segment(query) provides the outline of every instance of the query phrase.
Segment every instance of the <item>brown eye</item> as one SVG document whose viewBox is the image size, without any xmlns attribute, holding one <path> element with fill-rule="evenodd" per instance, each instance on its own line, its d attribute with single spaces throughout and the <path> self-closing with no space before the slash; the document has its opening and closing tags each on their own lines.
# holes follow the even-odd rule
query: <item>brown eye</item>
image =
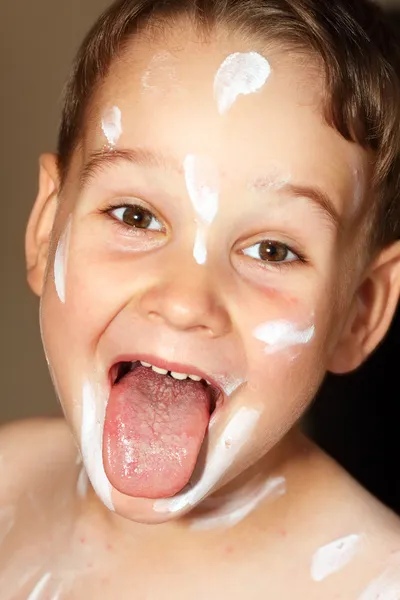
<svg viewBox="0 0 400 600">
<path fill-rule="evenodd" d="M 243 250 L 243 254 L 260 261 L 265 262 L 285 263 L 290 262 L 294 262 L 300 260 L 300 257 L 292 251 L 291 251 L 289 247 L 282 243 L 270 240 L 265 240 Z"/>
<path fill-rule="evenodd" d="M 281 262 L 285 261 L 289 253 L 289 251 L 287 247 L 277 242 L 269 241 L 265 241 L 260 244 L 259 253 L 260 259 L 266 261 Z"/>
<path fill-rule="evenodd" d="M 126 206 L 122 206 L 110 211 L 111 214 L 119 221 L 130 227 L 138 229 L 162 230 L 162 226 L 156 217 L 151 212 L 139 205 L 128 205 Z"/>
</svg>

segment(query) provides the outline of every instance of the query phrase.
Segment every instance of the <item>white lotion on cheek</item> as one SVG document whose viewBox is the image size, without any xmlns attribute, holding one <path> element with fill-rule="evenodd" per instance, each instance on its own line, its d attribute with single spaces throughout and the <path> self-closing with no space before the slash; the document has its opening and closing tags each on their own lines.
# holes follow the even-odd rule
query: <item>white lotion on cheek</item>
<svg viewBox="0 0 400 600">
<path fill-rule="evenodd" d="M 270 75 L 271 69 L 269 62 L 263 56 L 256 52 L 250 52 L 248 53 L 234 53 L 227 57 L 219 69 L 215 77 L 214 84 L 214 93 L 220 114 L 225 114 L 232 106 L 239 95 L 247 95 L 257 92 L 263 87 Z"/>
<path fill-rule="evenodd" d="M 217 509 L 211 516 L 201 517 L 196 520 L 191 528 L 195 530 L 207 530 L 219 527 L 233 527 L 249 515 L 264 499 L 274 499 L 284 495 L 286 492 L 286 479 L 283 477 L 269 478 L 264 484 L 255 490 L 248 490 L 246 494 L 242 493 L 239 497 L 234 497 L 225 501 L 221 509 Z"/>
<path fill-rule="evenodd" d="M 315 333 L 315 327 L 313 326 L 305 330 L 300 330 L 291 322 L 283 320 L 269 322 L 261 325 L 256 328 L 253 333 L 255 338 L 267 344 L 264 350 L 266 354 L 270 354 L 298 345 L 306 345 L 311 341 Z"/>
<path fill-rule="evenodd" d="M 117 144 L 122 133 L 122 115 L 121 110 L 115 106 L 105 112 L 102 121 L 102 129 L 105 136 L 108 142 L 111 147 L 115 147 Z"/>
<path fill-rule="evenodd" d="M 314 581 L 319 582 L 323 580 L 330 575 L 340 570 L 348 564 L 355 556 L 359 549 L 361 540 L 360 535 L 353 534 L 344 538 L 340 539 L 320 548 L 313 557 L 311 568 L 311 576 Z"/>
<path fill-rule="evenodd" d="M 178 495 L 170 499 L 157 500 L 153 506 L 155 512 L 163 513 L 166 512 L 177 512 L 183 509 L 193 506 L 201 501 L 219 481 L 233 463 L 243 446 L 247 443 L 253 432 L 256 426 L 260 416 L 260 412 L 256 410 L 243 407 L 233 416 L 215 447 L 206 458 L 205 465 L 202 475 L 199 481 L 192 486 L 189 490 Z"/>
<path fill-rule="evenodd" d="M 68 219 L 66 227 L 58 243 L 54 261 L 54 280 L 57 294 L 61 302 L 65 304 L 66 296 L 66 278 L 70 237 L 72 221 L 71 215 Z"/>
<path fill-rule="evenodd" d="M 368 586 L 359 597 L 358 600 L 399 600 L 400 596 L 400 570 L 398 566 L 396 569 L 389 569 L 379 577 L 373 581 Z"/>
<path fill-rule="evenodd" d="M 184 165 L 185 180 L 188 193 L 194 208 L 198 217 L 197 221 L 198 227 L 194 249 L 194 258 L 198 264 L 205 264 L 207 257 L 207 250 L 206 245 L 209 227 L 213 222 L 218 212 L 219 201 L 218 178 L 218 174 L 214 166 L 206 159 L 190 154 L 185 158 Z"/>
<path fill-rule="evenodd" d="M 77 493 L 80 498 L 82 498 L 86 497 L 88 488 L 88 477 L 86 471 L 84 467 L 82 467 L 79 474 L 77 482 Z"/>
<path fill-rule="evenodd" d="M 6 506 L 0 510 L 0 544 L 3 542 L 13 527 L 15 522 L 15 508 L 12 506 Z"/>
<path fill-rule="evenodd" d="M 103 461 L 103 433 L 106 405 L 104 400 L 100 395 L 98 399 L 100 406 L 96 406 L 96 399 L 93 387 L 89 382 L 85 382 L 83 390 L 82 407 L 82 422 L 81 441 L 82 453 L 84 462 L 88 476 L 95 491 L 104 504 L 109 510 L 114 511 L 111 495 L 111 485 L 108 480 L 104 470 Z"/>
<path fill-rule="evenodd" d="M 35 587 L 27 599 L 28 600 L 40 600 L 42 592 L 44 591 L 51 577 L 51 573 L 46 573 L 40 580 Z"/>
</svg>

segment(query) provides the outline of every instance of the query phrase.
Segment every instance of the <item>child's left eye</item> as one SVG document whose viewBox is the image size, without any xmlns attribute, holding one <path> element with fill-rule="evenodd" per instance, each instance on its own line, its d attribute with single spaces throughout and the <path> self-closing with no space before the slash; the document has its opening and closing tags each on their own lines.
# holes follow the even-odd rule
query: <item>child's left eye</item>
<svg viewBox="0 0 400 600">
<path fill-rule="evenodd" d="M 114 217 L 118 221 L 128 226 L 136 229 L 140 229 L 160 231 L 163 227 L 159 220 L 148 210 L 139 205 L 127 205 L 123 206 L 117 207 L 108 211 L 110 215 Z"/>
<path fill-rule="evenodd" d="M 284 263 L 295 262 L 302 259 L 298 255 L 293 252 L 289 247 L 282 243 L 270 240 L 265 240 L 241 251 L 243 254 L 252 258 L 266 262 Z"/>
</svg>

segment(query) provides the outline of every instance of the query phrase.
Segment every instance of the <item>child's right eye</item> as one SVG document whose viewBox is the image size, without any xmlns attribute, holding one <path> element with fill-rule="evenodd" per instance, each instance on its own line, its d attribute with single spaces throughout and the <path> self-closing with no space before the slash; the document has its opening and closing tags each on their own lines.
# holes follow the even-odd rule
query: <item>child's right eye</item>
<svg viewBox="0 0 400 600">
<path fill-rule="evenodd" d="M 139 205 L 124 205 L 111 208 L 105 211 L 118 221 L 132 228 L 150 230 L 161 231 L 163 227 L 159 220 L 148 210 Z"/>
</svg>

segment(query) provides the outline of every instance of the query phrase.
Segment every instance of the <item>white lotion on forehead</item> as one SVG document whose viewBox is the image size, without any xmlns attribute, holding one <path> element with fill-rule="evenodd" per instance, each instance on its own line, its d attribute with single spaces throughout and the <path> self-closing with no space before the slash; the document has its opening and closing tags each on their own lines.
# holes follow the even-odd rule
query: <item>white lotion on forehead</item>
<svg viewBox="0 0 400 600">
<path fill-rule="evenodd" d="M 219 180 L 216 168 L 205 158 L 190 154 L 185 158 L 184 165 L 185 180 L 188 193 L 197 215 L 198 228 L 196 238 L 193 254 L 195 259 L 198 264 L 205 264 L 207 259 L 207 244 L 208 229 L 217 215 L 219 203 Z"/>
<path fill-rule="evenodd" d="M 147 70 L 146 70 L 141 79 L 144 90 L 155 92 L 156 91 L 166 92 L 168 87 L 170 89 L 179 87 L 176 66 L 176 60 L 171 53 L 164 51 L 155 54 L 151 60 Z"/>
<path fill-rule="evenodd" d="M 71 215 L 68 219 L 66 227 L 60 238 L 55 255 L 54 264 L 54 279 L 56 291 L 59 298 L 62 303 L 65 303 L 66 297 L 66 278 L 68 258 L 69 246 L 72 221 Z"/>
<path fill-rule="evenodd" d="M 356 555 L 360 547 L 361 536 L 354 534 L 340 539 L 320 548 L 314 555 L 312 559 L 311 572 L 311 576 L 314 581 L 319 582 L 323 580 L 330 575 L 340 570 L 348 564 Z"/>
<path fill-rule="evenodd" d="M 157 500 L 153 506 L 155 512 L 176 512 L 188 507 L 193 506 L 201 501 L 218 482 L 232 464 L 242 448 L 248 441 L 252 434 L 256 426 L 260 416 L 260 412 L 256 410 L 243 407 L 233 416 L 213 450 L 207 453 L 204 470 L 199 481 L 186 491 L 170 499 Z"/>
<path fill-rule="evenodd" d="M 117 144 L 122 133 L 122 115 L 121 111 L 118 107 L 114 106 L 106 111 L 103 116 L 102 121 L 102 129 L 105 136 L 108 142 L 111 147 L 115 147 Z"/>
<path fill-rule="evenodd" d="M 256 178 L 248 184 L 248 189 L 253 192 L 260 193 L 265 193 L 271 191 L 278 191 L 287 185 L 291 180 L 291 175 L 288 170 L 284 168 L 276 162 L 272 162 L 269 166 L 266 173 Z"/>
<path fill-rule="evenodd" d="M 95 491 L 104 504 L 109 510 L 114 511 L 111 495 L 111 485 L 107 478 L 104 470 L 102 453 L 103 447 L 103 433 L 106 405 L 105 399 L 100 395 L 96 398 L 94 389 L 90 383 L 86 382 L 83 389 L 82 406 L 82 420 L 81 443 L 83 458 L 88 476 Z"/>
<path fill-rule="evenodd" d="M 261 325 L 256 328 L 253 333 L 255 338 L 266 344 L 265 353 L 270 354 L 295 346 L 308 344 L 314 336 L 315 330 L 314 326 L 304 330 L 300 330 L 291 322 L 283 320 L 269 322 Z"/>
<path fill-rule="evenodd" d="M 257 92 L 263 87 L 271 73 L 271 68 L 269 62 L 263 56 L 256 52 L 242 53 L 237 52 L 227 57 L 219 69 L 215 77 L 214 84 L 214 93 L 220 114 L 225 114 L 232 106 L 239 95 L 247 95 Z"/>
<path fill-rule="evenodd" d="M 46 573 L 40 580 L 35 587 L 27 599 L 28 600 L 41 600 L 41 596 L 47 585 L 50 580 L 51 576 L 51 573 Z"/>
<path fill-rule="evenodd" d="M 219 527 L 233 527 L 248 516 L 252 512 L 256 509 L 261 502 L 267 498 L 271 500 L 283 496 L 286 492 L 286 479 L 283 477 L 270 478 L 261 486 L 255 489 L 250 489 L 243 493 L 238 497 L 234 497 L 224 502 L 221 509 L 217 508 L 211 516 L 200 517 L 195 520 L 191 528 L 195 530 L 207 530 Z"/>
</svg>

